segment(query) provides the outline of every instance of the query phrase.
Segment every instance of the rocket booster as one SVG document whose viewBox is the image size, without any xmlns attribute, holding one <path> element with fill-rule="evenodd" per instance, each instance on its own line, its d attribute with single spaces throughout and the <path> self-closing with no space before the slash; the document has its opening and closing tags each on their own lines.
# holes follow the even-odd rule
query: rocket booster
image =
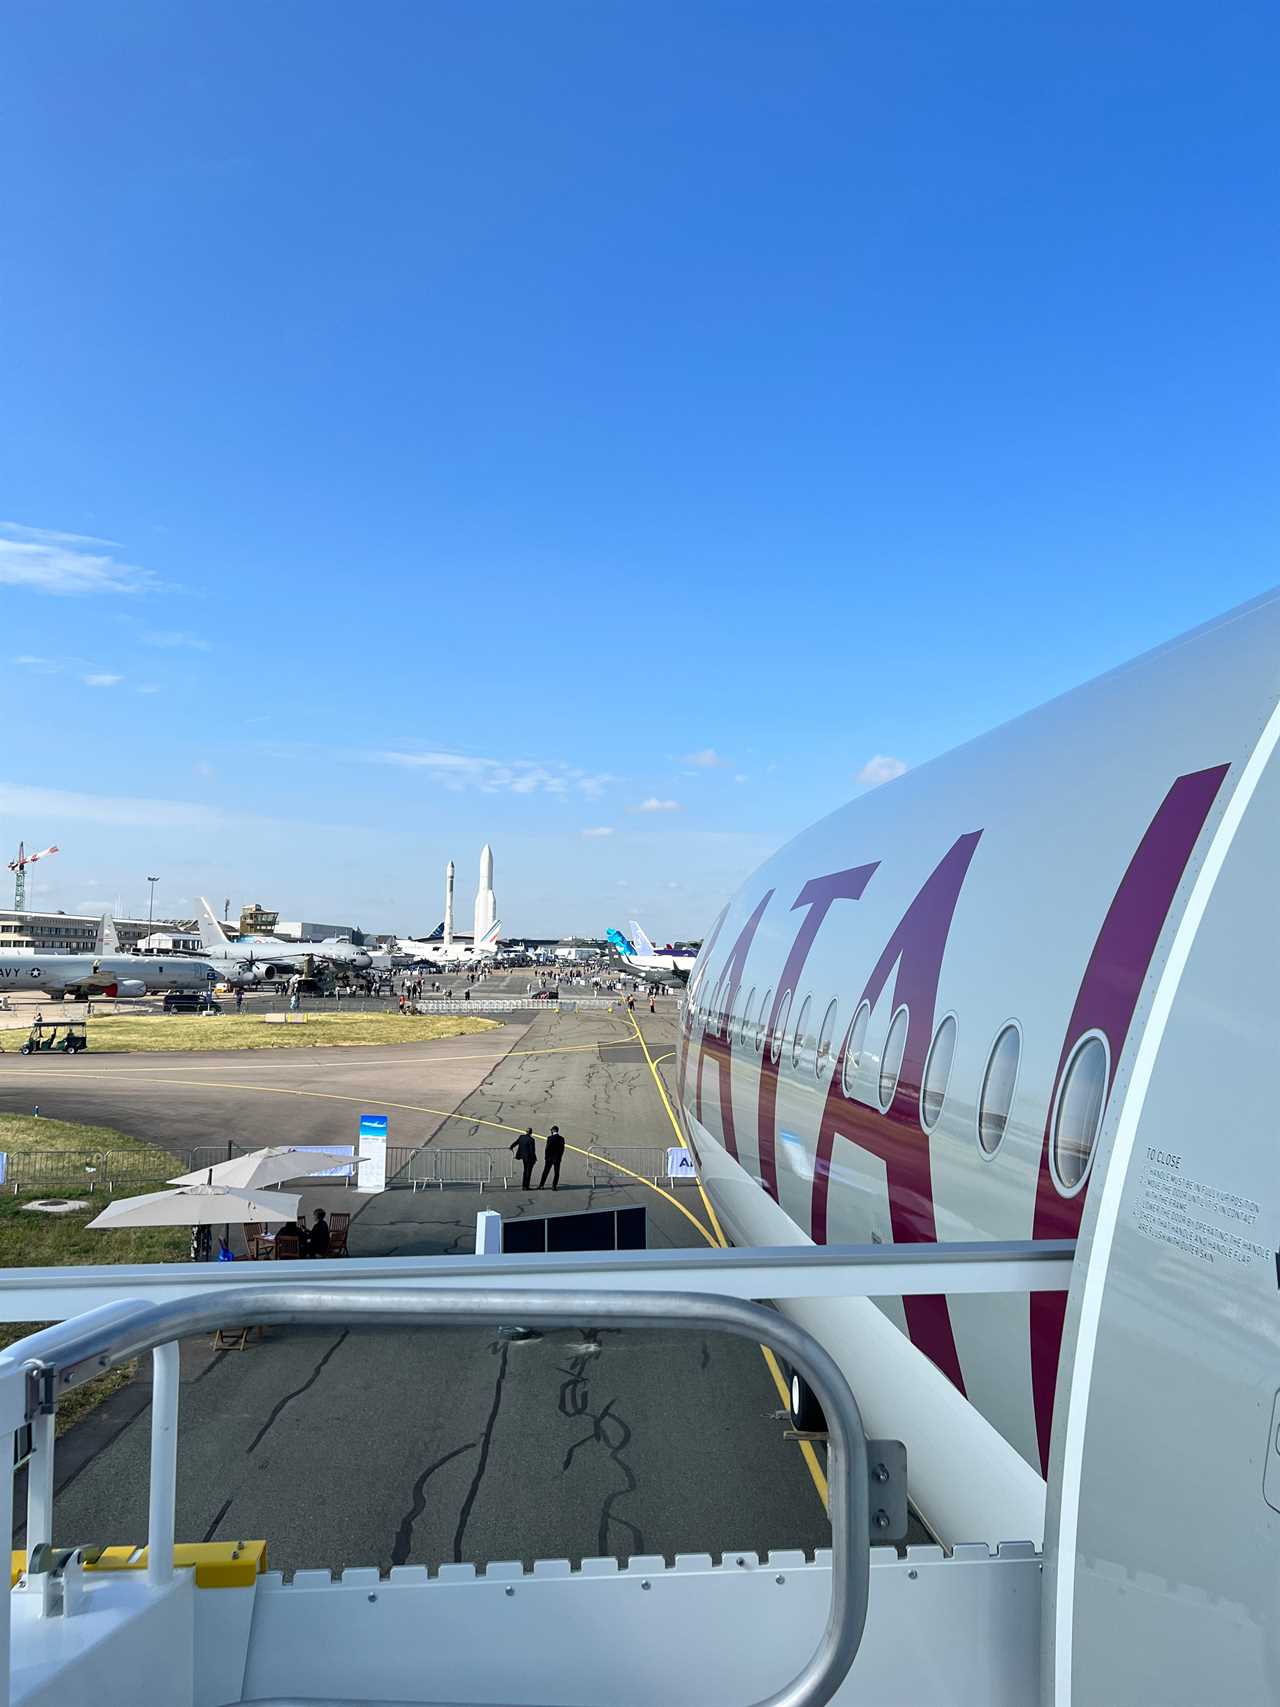
<svg viewBox="0 0 1280 1707">
<path fill-rule="evenodd" d="M 493 886 L 493 855 L 489 845 L 485 844 L 480 855 L 479 881 L 474 910 L 474 940 L 477 947 L 496 921 L 496 903 Z"/>
</svg>

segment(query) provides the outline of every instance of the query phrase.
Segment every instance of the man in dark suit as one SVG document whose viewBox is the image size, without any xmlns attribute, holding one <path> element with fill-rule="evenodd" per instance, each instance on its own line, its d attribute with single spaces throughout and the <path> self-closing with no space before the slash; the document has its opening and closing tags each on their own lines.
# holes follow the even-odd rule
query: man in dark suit
<svg viewBox="0 0 1280 1707">
<path fill-rule="evenodd" d="M 544 1165 L 538 1189 L 542 1189 L 546 1184 L 549 1173 L 554 1173 L 552 1190 L 558 1189 L 561 1166 L 565 1150 L 565 1141 L 557 1125 L 553 1125 L 546 1139 L 544 1149 Z"/>
<path fill-rule="evenodd" d="M 509 1147 L 523 1168 L 522 1189 L 526 1190 L 530 1189 L 532 1172 L 536 1159 L 536 1144 L 531 1128 L 527 1128 Z"/>
</svg>

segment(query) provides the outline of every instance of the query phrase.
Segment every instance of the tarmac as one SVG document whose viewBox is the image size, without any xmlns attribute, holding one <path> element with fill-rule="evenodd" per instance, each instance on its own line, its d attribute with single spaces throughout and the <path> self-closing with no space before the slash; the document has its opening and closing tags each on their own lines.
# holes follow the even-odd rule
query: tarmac
<svg viewBox="0 0 1280 1707">
<path fill-rule="evenodd" d="M 469 1331 L 273 1330 L 243 1351 L 184 1344 L 177 1529 L 184 1540 L 267 1538 L 273 1568 L 477 1562 L 690 1553 L 727 1555 L 830 1544 L 819 1470 L 785 1437 L 781 1397 L 759 1348 L 718 1336 L 600 1331 L 587 1320 L 573 1330 L 524 1339 Z M 303 1189 L 303 1206 L 350 1209 L 352 1257 L 469 1251 L 480 1207 L 514 1218 L 578 1208 L 644 1203 L 651 1247 L 706 1243 L 708 1217 L 696 1187 L 654 1185 L 590 1163 L 590 1153 L 664 1149 L 677 1139 L 630 1017 L 618 1012 L 534 1013 L 491 1033 L 418 1045 L 225 1054 L 0 1058 L 0 1108 L 108 1125 L 163 1146 L 184 1160 L 198 1144 L 353 1143 L 360 1112 L 386 1112 L 392 1152 L 426 1145 L 491 1150 L 493 1188 L 393 1189 L 368 1198 L 331 1185 Z M 149 1391 L 145 1371 L 58 1443 L 57 1540 L 111 1543 L 145 1538 Z M 559 1192 L 523 1192 L 507 1146 L 527 1124 L 541 1135 L 556 1122 L 570 1144 Z M 676 1006 L 638 1002 L 636 1017 L 659 1073 L 671 1070 Z M 488 982 L 483 993 L 524 993 L 524 974 Z"/>
</svg>

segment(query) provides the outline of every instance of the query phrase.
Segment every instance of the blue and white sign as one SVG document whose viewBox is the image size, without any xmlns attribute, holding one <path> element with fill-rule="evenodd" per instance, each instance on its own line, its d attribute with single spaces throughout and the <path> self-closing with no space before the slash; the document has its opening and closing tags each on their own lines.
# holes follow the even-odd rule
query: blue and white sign
<svg viewBox="0 0 1280 1707">
<path fill-rule="evenodd" d="M 682 1147 L 673 1147 L 667 1149 L 667 1176 L 672 1181 L 690 1181 L 697 1179 L 697 1169 L 695 1159 L 691 1151 Z"/>
<path fill-rule="evenodd" d="M 373 1193 L 384 1191 L 386 1183 L 386 1154 L 389 1118 L 385 1115 L 365 1113 L 359 1119 L 359 1153 L 356 1189 L 362 1192 Z"/>
</svg>

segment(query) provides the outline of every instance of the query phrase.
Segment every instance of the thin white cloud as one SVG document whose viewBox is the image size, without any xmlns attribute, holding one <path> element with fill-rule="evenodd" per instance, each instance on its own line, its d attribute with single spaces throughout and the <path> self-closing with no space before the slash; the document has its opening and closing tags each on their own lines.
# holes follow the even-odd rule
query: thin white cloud
<svg viewBox="0 0 1280 1707">
<path fill-rule="evenodd" d="M 0 815 L 10 818 L 38 820 L 58 824 L 72 821 L 121 827 L 164 828 L 199 830 L 223 828 L 229 821 L 221 811 L 202 803 L 97 795 L 0 783 Z"/>
<path fill-rule="evenodd" d="M 104 672 L 87 674 L 82 679 L 85 685 L 95 688 L 113 688 L 124 680 L 122 675 Z"/>
<path fill-rule="evenodd" d="M 146 684 L 136 687 L 134 691 L 139 694 L 146 695 L 152 695 L 160 692 L 159 686 L 155 684 Z"/>
<path fill-rule="evenodd" d="M 395 749 L 359 752 L 348 756 L 365 763 L 391 765 L 423 772 L 427 777 L 451 791 L 474 789 L 487 793 L 510 792 L 520 796 L 543 792 L 559 796 L 577 792 L 588 798 L 598 798 L 613 778 L 606 773 L 595 773 L 558 761 L 508 760 L 436 750 L 418 751 Z"/>
<path fill-rule="evenodd" d="M 197 635 L 185 630 L 144 630 L 139 637 L 142 643 L 151 647 L 167 649 L 184 649 L 207 651 L 211 649 L 209 642 Z"/>
<path fill-rule="evenodd" d="M 91 546 L 103 546 L 118 549 L 118 542 L 96 536 L 90 536 L 77 533 L 38 528 L 7 521 L 0 521 L 0 532 L 20 541 L 44 545 Z"/>
<path fill-rule="evenodd" d="M 734 778 L 734 782 L 737 784 L 746 784 L 749 780 L 748 775 L 743 773 L 737 773 Z"/>
<path fill-rule="evenodd" d="M 58 661 L 40 656 L 24 654 L 14 657 L 12 661 L 16 666 L 32 669 L 45 674 L 61 672 L 62 666 Z"/>
<path fill-rule="evenodd" d="M 905 761 L 895 756 L 880 754 L 875 754 L 868 760 L 857 774 L 855 779 L 857 783 L 869 786 L 876 786 L 895 779 L 905 774 L 909 767 Z"/>
<path fill-rule="evenodd" d="M 730 762 L 719 754 L 713 748 L 708 747 L 697 751 L 681 755 L 680 763 L 698 768 L 715 768 L 725 766 Z"/>
<path fill-rule="evenodd" d="M 72 596 L 98 593 L 139 594 L 160 588 L 160 579 L 147 569 L 120 561 L 98 547 L 113 547 L 113 542 L 96 540 L 91 537 L 25 527 L 12 523 L 0 523 L 0 585 L 18 586 L 58 596 Z"/>
<path fill-rule="evenodd" d="M 676 811 L 680 809 L 680 803 L 670 799 L 661 799 L 651 796 L 642 802 L 628 808 L 630 811 L 647 813 Z"/>
<path fill-rule="evenodd" d="M 582 829 L 581 835 L 586 838 L 603 838 L 615 834 L 613 826 L 594 826 Z"/>
</svg>

